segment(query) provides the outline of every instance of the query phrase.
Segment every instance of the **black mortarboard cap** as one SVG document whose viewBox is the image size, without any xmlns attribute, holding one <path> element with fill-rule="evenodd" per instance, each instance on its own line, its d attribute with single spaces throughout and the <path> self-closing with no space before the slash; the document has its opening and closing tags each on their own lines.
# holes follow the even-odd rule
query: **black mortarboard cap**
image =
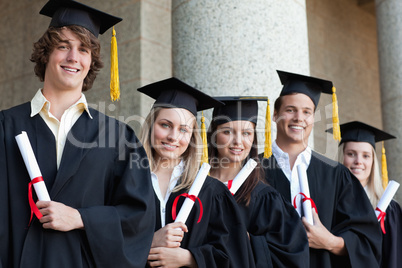
<svg viewBox="0 0 402 268">
<path fill-rule="evenodd" d="M 266 101 L 269 99 L 266 97 L 261 97 L 239 96 L 221 96 L 219 97 L 214 97 L 226 105 L 214 108 L 213 113 L 213 119 L 217 125 L 219 125 L 231 121 L 243 120 L 252 122 L 256 124 L 258 116 L 258 105 L 257 101 Z"/>
<path fill-rule="evenodd" d="M 78 25 L 83 27 L 87 29 L 97 37 L 100 34 L 102 34 L 111 27 L 121 21 L 123 19 L 111 15 L 101 11 L 80 3 L 72 0 L 49 0 L 41 10 L 40 14 L 47 16 L 52 17 L 49 27 L 59 27 L 73 25 Z"/>
<path fill-rule="evenodd" d="M 198 90 L 176 78 L 172 77 L 167 79 L 150 84 L 140 88 L 137 90 L 147 95 L 156 100 L 153 106 L 155 107 L 174 108 L 183 108 L 189 110 L 193 115 L 197 116 L 197 111 L 201 111 L 207 109 L 223 105 L 223 103 L 208 95 Z"/>
<path fill-rule="evenodd" d="M 288 95 L 294 93 L 301 93 L 306 95 L 310 97 L 314 103 L 315 107 L 317 107 L 321 93 L 332 94 L 333 83 L 330 81 L 308 76 L 276 70 L 280 78 L 281 82 L 283 86 L 280 96 Z"/>
<path fill-rule="evenodd" d="M 358 121 L 354 121 L 339 125 L 342 133 L 342 138 L 340 144 L 350 141 L 359 142 L 367 142 L 371 144 L 375 149 L 375 143 L 377 142 L 396 138 L 396 137 L 385 132 L 381 130 L 366 124 Z M 327 130 L 327 132 L 332 133 L 332 128 Z"/>
</svg>

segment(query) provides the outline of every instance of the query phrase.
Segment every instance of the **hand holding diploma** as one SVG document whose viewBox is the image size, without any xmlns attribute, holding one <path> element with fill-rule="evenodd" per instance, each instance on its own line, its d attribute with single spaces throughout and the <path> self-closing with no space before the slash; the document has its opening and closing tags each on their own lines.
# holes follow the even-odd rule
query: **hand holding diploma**
<svg viewBox="0 0 402 268">
<path fill-rule="evenodd" d="M 50 197 L 47 190 L 45 183 L 43 180 L 39 167 L 28 137 L 25 131 L 15 137 L 22 156 L 30 177 L 31 181 L 29 185 L 29 200 L 31 208 L 31 220 L 33 212 L 40 219 L 42 216 L 32 199 L 32 195 L 30 187 L 33 184 L 36 193 L 40 201 L 50 201 Z"/>
</svg>

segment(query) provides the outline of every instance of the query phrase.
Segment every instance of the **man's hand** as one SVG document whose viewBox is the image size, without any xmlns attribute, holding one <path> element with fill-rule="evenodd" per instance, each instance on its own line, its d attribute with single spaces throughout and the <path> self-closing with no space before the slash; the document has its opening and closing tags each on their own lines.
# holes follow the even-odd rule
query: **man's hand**
<svg viewBox="0 0 402 268">
<path fill-rule="evenodd" d="M 346 255 L 347 253 L 345 246 L 344 241 L 342 237 L 338 237 L 329 232 L 326 228 L 321 222 L 317 214 L 313 208 L 312 210 L 314 225 L 309 224 L 305 217 L 301 218 L 306 231 L 309 243 L 309 247 L 317 249 L 323 249 L 327 250 L 336 255 Z"/>
<path fill-rule="evenodd" d="M 80 214 L 78 210 L 58 202 L 52 201 L 37 201 L 36 205 L 43 216 L 39 221 L 42 223 L 43 228 L 66 232 L 76 229 L 83 229 L 84 225 Z"/>
</svg>

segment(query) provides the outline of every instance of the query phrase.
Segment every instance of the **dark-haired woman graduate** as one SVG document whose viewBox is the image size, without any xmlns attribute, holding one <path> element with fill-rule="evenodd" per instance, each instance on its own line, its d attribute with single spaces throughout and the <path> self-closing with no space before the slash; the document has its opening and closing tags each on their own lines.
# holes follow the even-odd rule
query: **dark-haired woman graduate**
<svg viewBox="0 0 402 268">
<path fill-rule="evenodd" d="M 247 236 L 247 232 L 234 199 L 227 188 L 215 179 L 207 177 L 198 195 L 192 197 L 195 203 L 186 222 L 174 222 L 175 215 L 174 211 L 178 212 L 182 206 L 185 197 L 194 181 L 200 166 L 202 142 L 196 120 L 197 111 L 214 107 L 223 104 L 175 78 L 169 78 L 137 89 L 156 100 L 143 126 L 141 140 L 149 158 L 156 203 L 157 223 L 147 264 L 152 267 L 240 267 L 254 267 L 250 244 Z"/>
<path fill-rule="evenodd" d="M 381 130 L 361 122 L 355 121 L 340 125 L 342 136 L 339 149 L 339 161 L 345 165 L 360 182 L 364 188 L 371 203 L 375 210 L 381 198 L 388 183 L 386 167 L 385 151 L 383 148 L 382 166 L 383 170 L 382 179 L 380 174 L 380 170 L 375 151 L 375 143 L 395 138 L 395 137 Z M 383 228 L 383 243 L 381 263 L 381 267 L 386 268 L 402 267 L 402 211 L 400 205 L 392 199 L 388 207 L 385 212 L 385 218 Z"/>
<path fill-rule="evenodd" d="M 257 165 L 234 196 L 239 206 L 249 234 L 255 261 L 257 267 L 309 267 L 309 250 L 307 237 L 300 218 L 294 208 L 272 187 L 262 181 L 263 171 L 258 161 L 256 126 L 258 114 L 258 106 L 257 101 L 267 101 L 267 97 L 215 97 L 225 103 L 224 106 L 214 108 L 212 121 L 208 132 L 209 152 L 211 167 L 211 176 L 216 178 L 230 187 L 234 179 L 250 158 L 257 161 Z"/>
</svg>

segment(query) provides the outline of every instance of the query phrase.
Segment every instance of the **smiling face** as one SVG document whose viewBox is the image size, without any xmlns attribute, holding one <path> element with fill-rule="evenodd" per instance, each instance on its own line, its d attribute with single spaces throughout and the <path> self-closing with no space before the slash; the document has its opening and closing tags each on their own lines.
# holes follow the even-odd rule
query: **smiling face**
<svg viewBox="0 0 402 268">
<path fill-rule="evenodd" d="M 62 34 L 63 40 L 56 45 L 50 54 L 46 67 L 44 82 L 44 90 L 73 91 L 77 91 L 81 92 L 84 80 L 88 73 L 91 63 L 91 49 L 83 45 L 76 35 L 70 30 L 66 28 L 62 30 Z"/>
<path fill-rule="evenodd" d="M 180 162 L 182 154 L 187 150 L 193 133 L 194 124 L 196 119 L 192 113 L 185 109 L 179 108 L 164 108 L 159 111 L 151 130 L 151 145 L 154 151 L 154 157 L 155 161 L 163 160 L 172 161 L 176 164 Z"/>
<path fill-rule="evenodd" d="M 247 121 L 231 121 L 226 123 L 222 124 L 217 127 L 216 136 L 216 146 L 219 158 L 222 159 L 224 158 L 229 160 L 229 162 L 240 162 L 244 160 L 249 154 L 253 144 L 254 138 L 255 128 L 255 124 L 251 122 Z"/>
<path fill-rule="evenodd" d="M 344 152 L 343 163 L 359 180 L 363 187 L 367 185 L 372 168 L 373 164 L 373 148 L 370 143 L 364 142 L 345 142 L 343 152 Z"/>
<path fill-rule="evenodd" d="M 276 141 L 279 146 L 289 144 L 294 144 L 303 145 L 303 147 L 307 147 L 308 143 L 308 138 L 312 130 L 314 123 L 314 111 L 315 107 L 313 101 L 306 95 L 297 93 L 294 94 L 282 96 L 282 102 L 278 110 L 274 110 L 274 120 L 277 126 L 277 137 Z"/>
</svg>

